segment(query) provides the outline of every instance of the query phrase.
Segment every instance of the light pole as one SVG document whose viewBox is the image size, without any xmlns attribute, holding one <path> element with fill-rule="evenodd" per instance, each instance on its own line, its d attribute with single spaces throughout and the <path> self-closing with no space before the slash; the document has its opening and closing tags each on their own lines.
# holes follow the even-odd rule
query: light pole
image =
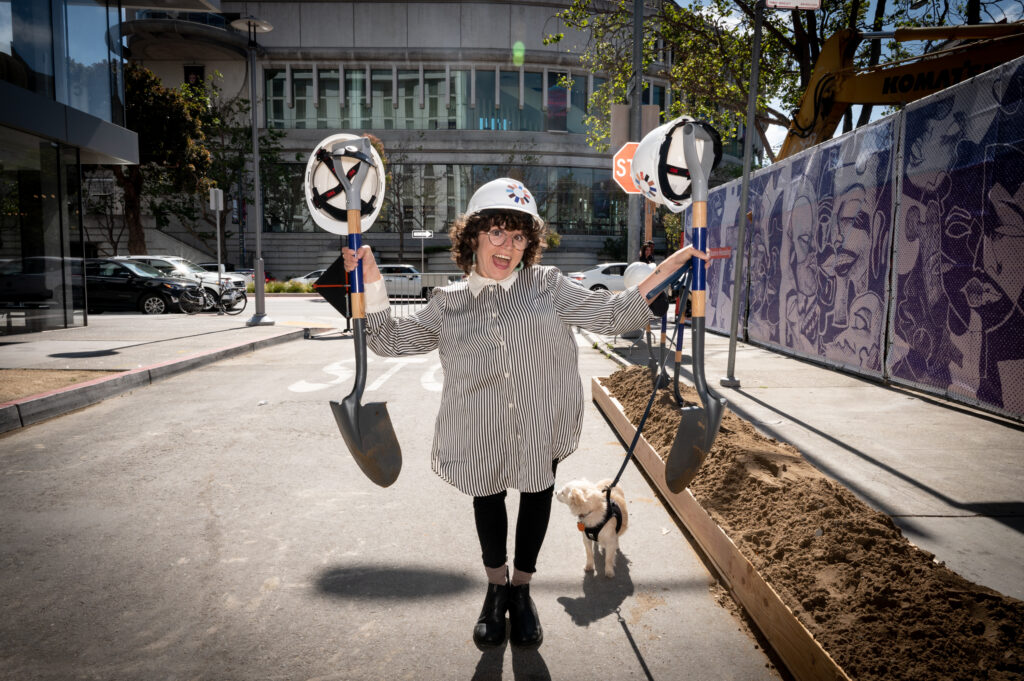
<svg viewBox="0 0 1024 681">
<path fill-rule="evenodd" d="M 273 325 L 274 321 L 265 316 L 265 278 L 261 247 L 261 237 L 263 218 L 261 195 L 257 107 L 258 108 L 256 73 L 256 54 L 257 48 L 256 33 L 269 33 L 273 28 L 272 24 L 250 15 L 230 22 L 232 27 L 239 31 L 246 30 L 248 37 L 248 42 L 253 164 L 254 190 L 253 213 L 256 239 L 254 277 L 255 309 L 254 315 L 246 322 L 247 326 L 266 325 Z"/>
<path fill-rule="evenodd" d="M 735 365 L 740 301 L 744 298 L 741 288 L 743 281 L 745 253 L 745 234 L 748 221 L 747 215 L 748 211 L 750 176 L 752 157 L 752 143 L 756 128 L 756 102 L 759 84 L 759 65 L 761 53 L 761 37 L 763 17 L 765 9 L 765 0 L 756 0 L 755 5 L 754 43 L 752 50 L 751 73 L 748 89 L 748 101 L 744 139 L 743 172 L 741 186 L 741 200 L 736 248 L 734 252 L 734 275 L 730 329 L 730 338 L 727 365 L 727 375 L 719 380 L 723 387 L 740 388 L 741 382 L 735 376 Z"/>
</svg>

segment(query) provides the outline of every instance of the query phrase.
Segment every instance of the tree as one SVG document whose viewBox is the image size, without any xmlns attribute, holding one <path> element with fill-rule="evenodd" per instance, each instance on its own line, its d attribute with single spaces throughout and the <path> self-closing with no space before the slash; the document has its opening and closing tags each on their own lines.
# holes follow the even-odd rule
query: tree
<svg viewBox="0 0 1024 681">
<path fill-rule="evenodd" d="M 141 217 L 144 204 L 159 217 L 163 210 L 159 201 L 154 199 L 169 192 L 194 194 L 208 187 L 207 172 L 211 158 L 206 146 L 202 123 L 206 103 L 190 88 L 165 88 L 152 71 L 135 64 L 128 64 L 124 71 L 127 127 L 138 134 L 140 163 L 136 166 L 108 166 L 123 193 L 124 218 L 128 233 L 128 249 L 131 254 L 147 254 Z"/>
<path fill-rule="evenodd" d="M 715 0 L 687 2 L 662 2 L 645 16 L 643 34 L 643 61 L 645 72 L 667 80 L 675 94 L 668 116 L 689 115 L 712 122 L 725 141 L 737 137 L 745 122 L 752 55 L 755 8 L 754 0 Z M 887 0 L 876 0 L 870 23 L 866 23 L 869 3 L 862 0 L 823 0 L 819 11 L 764 11 L 755 131 L 771 159 L 775 160 L 766 133 L 769 125 L 790 126 L 788 112 L 797 106 L 824 41 L 839 29 L 880 30 L 898 25 L 940 25 L 967 22 L 947 0 L 936 0 L 922 9 L 912 7 L 909 0 L 893 0 L 892 12 L 887 12 Z M 632 0 L 602 3 L 591 0 L 577 0 L 557 15 L 567 27 L 588 33 L 591 38 L 581 57 L 582 66 L 590 71 L 608 73 L 612 77 L 594 94 L 588 119 L 588 143 L 600 149 L 608 148 L 610 104 L 627 101 L 632 79 Z M 905 43 L 867 41 L 860 46 L 854 62 L 860 66 L 878 65 L 882 57 L 897 58 L 910 54 Z M 1016 0 L 968 0 L 968 16 L 997 19 L 996 7 Z M 918 54 L 931 48 L 929 43 L 914 43 Z M 564 34 L 548 35 L 547 42 L 558 42 Z M 870 119 L 870 109 L 857 121 L 860 125 Z M 768 105 L 772 101 L 782 102 L 781 109 Z"/>
<path fill-rule="evenodd" d="M 87 232 L 91 229 L 99 231 L 103 243 L 109 244 L 110 252 L 100 251 L 100 255 L 117 255 L 120 243 L 127 230 L 124 206 L 124 194 L 114 186 L 116 181 L 109 170 L 103 167 L 96 167 L 83 173 L 84 194 L 87 213 L 96 217 L 95 225 L 83 224 L 83 229 Z"/>
<path fill-rule="evenodd" d="M 210 184 L 225 191 L 225 206 L 229 206 L 233 200 L 243 201 L 253 196 L 254 185 L 251 171 L 252 141 L 251 110 L 249 101 L 239 97 L 225 99 L 216 83 L 221 74 L 212 74 L 204 84 L 182 86 L 193 90 L 194 96 L 203 98 L 207 103 L 203 118 L 210 158 L 207 176 Z M 286 222 L 299 213 L 298 202 L 304 200 L 301 174 L 296 177 L 282 159 L 282 140 L 285 134 L 283 130 L 270 128 L 259 132 L 261 188 L 264 196 L 265 220 Z M 187 215 L 179 215 L 196 238 L 208 243 L 211 238 L 220 240 L 220 253 L 227 253 L 227 238 L 233 235 L 227 228 L 227 220 L 222 216 L 218 231 L 215 213 L 209 209 L 208 201 L 199 201 L 197 214 L 190 220 Z M 197 229 L 201 225 L 208 229 Z"/>
</svg>

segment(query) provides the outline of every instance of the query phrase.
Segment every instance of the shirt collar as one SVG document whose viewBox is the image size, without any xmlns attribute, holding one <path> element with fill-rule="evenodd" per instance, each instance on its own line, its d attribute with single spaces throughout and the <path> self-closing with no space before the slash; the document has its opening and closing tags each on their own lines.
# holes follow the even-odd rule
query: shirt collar
<svg viewBox="0 0 1024 681">
<path fill-rule="evenodd" d="M 473 297 L 477 297 L 482 290 L 488 286 L 499 285 L 505 290 L 509 290 L 516 280 L 518 276 L 518 271 L 514 271 L 508 276 L 501 280 L 496 280 L 484 277 L 474 269 L 470 273 L 467 279 L 469 289 Z"/>
</svg>

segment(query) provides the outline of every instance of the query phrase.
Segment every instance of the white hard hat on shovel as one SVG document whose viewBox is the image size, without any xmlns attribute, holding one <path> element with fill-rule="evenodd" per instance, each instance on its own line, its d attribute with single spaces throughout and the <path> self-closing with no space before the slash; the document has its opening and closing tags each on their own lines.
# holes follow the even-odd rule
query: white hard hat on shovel
<svg viewBox="0 0 1024 681">
<path fill-rule="evenodd" d="M 635 184 L 647 198 L 654 202 L 667 206 L 674 213 L 682 212 L 689 203 L 684 200 L 688 196 L 691 182 L 689 170 L 684 156 L 682 136 L 684 127 L 688 122 L 698 126 L 707 134 L 697 136 L 697 152 L 705 178 L 722 158 L 722 148 L 719 134 L 708 124 L 683 116 L 654 129 L 644 137 L 636 148 L 632 161 L 632 178 Z"/>
<path fill-rule="evenodd" d="M 327 137 L 316 146 L 307 163 L 304 186 L 307 207 L 316 224 L 325 230 L 334 234 L 345 235 L 349 233 L 346 205 L 345 183 L 341 182 L 342 177 L 351 178 L 363 163 L 369 166 L 360 190 L 360 231 L 365 232 L 372 226 L 383 205 L 385 185 L 385 171 L 383 162 L 377 151 L 371 145 L 369 156 L 350 149 L 352 141 L 360 138 L 356 134 L 342 133 Z"/>
</svg>

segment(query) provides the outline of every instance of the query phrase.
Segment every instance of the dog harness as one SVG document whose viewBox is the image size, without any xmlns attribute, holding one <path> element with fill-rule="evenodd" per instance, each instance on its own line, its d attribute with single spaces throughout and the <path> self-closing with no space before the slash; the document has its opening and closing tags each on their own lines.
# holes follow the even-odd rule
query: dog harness
<svg viewBox="0 0 1024 681">
<path fill-rule="evenodd" d="M 616 533 L 618 534 L 622 524 L 622 515 L 621 510 L 617 504 L 610 497 L 610 488 L 606 488 L 606 498 L 607 502 L 605 515 L 599 523 L 592 527 L 586 527 L 583 522 L 581 515 L 578 524 L 578 529 L 583 532 L 592 541 L 598 541 L 598 535 L 607 523 L 614 517 L 616 521 Z"/>
</svg>

